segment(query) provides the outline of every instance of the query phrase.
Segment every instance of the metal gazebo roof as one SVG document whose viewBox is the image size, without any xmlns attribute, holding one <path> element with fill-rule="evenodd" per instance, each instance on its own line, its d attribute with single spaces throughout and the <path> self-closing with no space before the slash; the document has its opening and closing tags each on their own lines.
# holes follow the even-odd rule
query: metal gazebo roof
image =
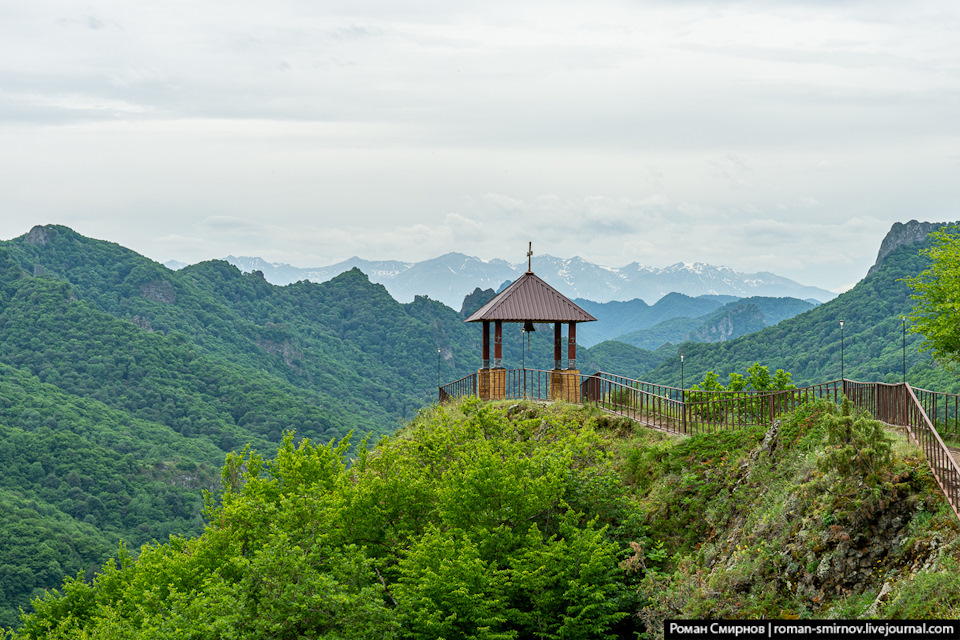
<svg viewBox="0 0 960 640">
<path fill-rule="evenodd" d="M 585 311 L 534 274 L 528 271 L 487 303 L 467 318 L 465 322 L 497 321 L 512 322 L 555 322 L 574 323 L 596 321 L 595 317 Z"/>
</svg>

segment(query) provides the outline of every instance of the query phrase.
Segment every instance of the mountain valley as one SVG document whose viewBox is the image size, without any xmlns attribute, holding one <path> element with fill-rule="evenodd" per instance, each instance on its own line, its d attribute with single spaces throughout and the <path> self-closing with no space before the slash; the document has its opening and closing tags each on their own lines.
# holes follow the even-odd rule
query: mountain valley
<svg viewBox="0 0 960 640">
<path fill-rule="evenodd" d="M 5 515 L 0 553 L 3 580 L 0 626 L 12 626 L 30 598 L 59 585 L 66 574 L 90 577 L 123 539 L 129 549 L 173 535 L 196 536 L 204 529 L 204 490 L 218 496 L 223 458 L 248 446 L 270 458 L 289 431 L 318 443 L 338 441 L 351 433 L 350 452 L 366 438 L 371 444 L 391 434 L 436 400 L 437 385 L 476 371 L 480 364 L 480 330 L 462 320 L 495 292 L 477 287 L 456 310 L 423 294 L 404 304 L 355 268 L 321 283 L 299 281 L 281 287 L 223 261 L 209 261 L 174 271 L 114 243 L 84 237 L 65 227 L 49 225 L 0 244 L 0 433 L 0 459 L 6 467 L 0 497 Z M 670 294 L 649 305 L 640 300 L 600 303 L 578 299 L 585 309 L 601 318 L 592 334 L 585 324 L 578 364 L 583 372 L 601 371 L 688 388 L 712 370 L 722 376 L 758 363 L 790 372 L 799 386 L 840 377 L 840 320 L 845 320 L 844 361 L 846 378 L 897 382 L 905 372 L 911 384 L 950 392 L 960 388 L 955 377 L 918 350 L 920 337 L 907 333 L 900 319 L 912 306 L 904 278 L 917 274 L 928 262 L 918 252 L 930 241 L 888 243 L 875 269 L 852 289 L 822 304 L 796 299 Z M 504 329 L 505 367 L 552 368 L 552 327 L 539 326 L 525 346 L 518 324 Z"/>
</svg>

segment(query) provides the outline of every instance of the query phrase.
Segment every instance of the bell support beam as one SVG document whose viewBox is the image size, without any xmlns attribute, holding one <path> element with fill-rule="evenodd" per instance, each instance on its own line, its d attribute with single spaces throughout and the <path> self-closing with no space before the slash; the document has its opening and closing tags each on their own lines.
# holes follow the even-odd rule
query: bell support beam
<svg viewBox="0 0 960 640">
<path fill-rule="evenodd" d="M 482 369 L 490 369 L 490 321 L 482 321 Z"/>
<path fill-rule="evenodd" d="M 554 322 L 554 369 L 557 370 L 561 369 L 562 361 L 562 322 Z"/>
</svg>

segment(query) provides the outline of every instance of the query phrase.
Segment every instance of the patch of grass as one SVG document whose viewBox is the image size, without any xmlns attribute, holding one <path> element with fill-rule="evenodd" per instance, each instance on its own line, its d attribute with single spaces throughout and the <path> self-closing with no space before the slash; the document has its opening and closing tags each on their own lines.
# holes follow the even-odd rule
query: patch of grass
<svg viewBox="0 0 960 640">
<path fill-rule="evenodd" d="M 947 557 L 942 560 L 939 570 L 933 571 L 920 571 L 911 579 L 901 581 L 894 594 L 881 609 L 881 617 L 893 619 L 960 619 L 960 564 L 953 558 Z"/>
</svg>

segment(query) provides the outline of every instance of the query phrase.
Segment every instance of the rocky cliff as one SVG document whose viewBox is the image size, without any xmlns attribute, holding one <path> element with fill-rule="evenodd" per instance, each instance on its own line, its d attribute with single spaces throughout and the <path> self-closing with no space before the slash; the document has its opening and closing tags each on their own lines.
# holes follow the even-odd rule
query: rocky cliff
<svg viewBox="0 0 960 640">
<path fill-rule="evenodd" d="M 914 244 L 923 241 L 930 233 L 952 223 L 938 222 L 920 222 L 916 220 L 912 220 L 906 223 L 895 223 L 882 241 L 876 262 L 870 269 L 866 275 L 870 275 L 879 269 L 887 255 L 902 245 Z"/>
</svg>

